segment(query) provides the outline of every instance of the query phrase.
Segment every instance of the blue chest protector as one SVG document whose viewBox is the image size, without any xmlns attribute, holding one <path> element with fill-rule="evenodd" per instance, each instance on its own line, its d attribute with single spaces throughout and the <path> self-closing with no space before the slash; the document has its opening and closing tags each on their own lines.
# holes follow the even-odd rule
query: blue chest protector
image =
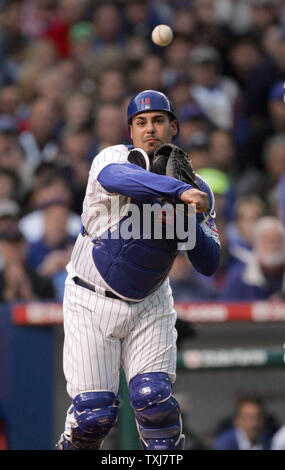
<svg viewBox="0 0 285 470">
<path fill-rule="evenodd" d="M 169 272 L 178 253 L 177 244 L 177 239 L 166 239 L 166 225 L 162 224 L 162 239 L 146 239 L 143 232 L 143 225 L 142 221 L 143 209 L 143 203 L 135 201 L 136 205 L 139 209 L 140 213 L 140 230 L 135 238 L 127 238 L 122 236 L 122 224 L 126 224 L 126 221 L 130 214 L 127 214 L 117 225 L 116 230 L 110 229 L 98 238 L 93 240 L 94 246 L 92 252 L 94 262 L 99 272 L 108 285 L 119 294 L 125 297 L 140 300 L 146 297 L 152 293 L 163 283 Z"/>
<path fill-rule="evenodd" d="M 118 192 L 131 197 L 131 202 L 135 204 L 139 215 L 134 224 L 137 231 L 134 236 L 134 227 L 131 228 L 131 234 L 126 236 L 126 232 L 122 227 L 133 222 L 129 213 L 116 225 L 111 227 L 99 237 L 92 240 L 93 244 L 92 256 L 97 269 L 110 288 L 120 295 L 135 300 L 141 300 L 153 293 L 163 282 L 169 273 L 182 243 L 187 240 L 193 229 L 193 217 L 187 218 L 182 211 L 182 217 L 174 217 L 172 221 L 165 221 L 173 224 L 171 236 L 169 236 L 169 223 L 160 223 L 161 237 L 153 236 L 157 227 L 155 216 L 151 219 L 150 229 L 145 237 L 143 219 L 145 215 L 144 204 L 160 204 L 160 217 L 162 210 L 160 201 L 167 192 L 177 194 L 178 189 L 184 189 L 185 184 L 173 178 L 154 174 L 144 170 L 135 165 L 130 165 L 127 172 L 121 170 L 124 165 L 109 165 L 100 174 L 100 182 L 105 189 L 111 193 Z M 214 217 L 214 197 L 210 188 L 201 178 L 202 188 L 208 194 L 210 206 L 208 214 L 196 214 L 196 244 L 194 248 L 187 251 L 188 256 L 195 269 L 204 274 L 211 275 L 217 267 L 219 260 L 219 249 L 217 244 L 202 231 L 200 224 L 205 217 Z M 130 196 L 133 191 L 134 196 Z"/>
</svg>

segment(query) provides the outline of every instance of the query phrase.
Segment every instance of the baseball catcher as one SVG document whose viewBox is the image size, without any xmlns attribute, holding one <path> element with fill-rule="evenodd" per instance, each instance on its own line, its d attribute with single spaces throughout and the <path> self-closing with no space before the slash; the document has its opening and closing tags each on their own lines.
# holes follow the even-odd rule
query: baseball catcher
<svg viewBox="0 0 285 470">
<path fill-rule="evenodd" d="M 176 378 L 177 347 L 176 314 L 168 275 L 179 250 L 179 235 L 168 238 L 166 222 L 160 238 L 146 237 L 141 224 L 147 206 L 154 203 L 162 213 L 163 201 L 194 207 L 195 246 L 185 249 L 186 255 L 196 270 L 207 276 L 213 275 L 219 265 L 220 245 L 214 222 L 214 198 L 211 189 L 200 176 L 195 174 L 186 154 L 171 142 L 178 131 L 178 124 L 171 101 L 164 94 L 154 90 L 145 90 L 132 98 L 128 107 L 128 124 L 133 146 L 119 144 L 102 150 L 94 159 L 90 170 L 81 219 L 83 224 L 68 265 L 63 305 L 65 338 L 64 345 L 63 366 L 71 403 L 66 416 L 65 428 L 58 443 L 58 450 L 101 449 L 105 438 L 117 422 L 119 407 L 119 368 L 124 369 L 142 448 L 146 450 L 182 450 L 185 441 L 179 404 L 172 394 L 172 388 Z M 138 234 L 129 236 L 123 231 L 128 221 L 132 206 L 138 215 L 135 223 Z M 181 211 L 183 223 L 191 218 Z"/>
</svg>

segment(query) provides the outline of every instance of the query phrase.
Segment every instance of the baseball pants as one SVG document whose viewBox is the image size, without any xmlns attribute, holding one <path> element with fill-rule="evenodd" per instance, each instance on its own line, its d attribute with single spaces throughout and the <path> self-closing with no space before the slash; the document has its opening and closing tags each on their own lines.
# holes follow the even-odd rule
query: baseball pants
<svg viewBox="0 0 285 470">
<path fill-rule="evenodd" d="M 117 394 L 119 386 L 119 370 L 122 365 L 128 383 L 136 375 L 147 372 L 167 372 L 174 383 L 176 376 L 176 346 L 177 332 L 175 328 L 176 313 L 173 307 L 173 299 L 168 280 L 154 293 L 142 301 L 130 303 L 106 297 L 75 284 L 69 274 L 65 284 L 65 292 L 63 306 L 65 340 L 64 338 L 63 367 L 67 385 L 67 391 L 71 398 L 84 391 L 101 390 L 109 390 Z M 68 432 L 73 421 L 73 414 L 68 410 L 65 431 Z"/>
</svg>

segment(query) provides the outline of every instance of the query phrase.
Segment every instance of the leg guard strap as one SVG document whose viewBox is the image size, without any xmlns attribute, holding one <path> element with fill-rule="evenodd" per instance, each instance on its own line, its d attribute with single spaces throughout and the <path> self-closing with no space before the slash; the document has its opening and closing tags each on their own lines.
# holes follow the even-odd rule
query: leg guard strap
<svg viewBox="0 0 285 470">
<path fill-rule="evenodd" d="M 182 424 L 179 406 L 176 400 L 171 396 L 167 401 L 162 403 L 151 406 L 139 411 L 135 411 L 135 414 L 138 430 L 141 440 L 142 445 L 145 450 L 166 450 L 170 449 L 181 450 L 184 448 L 184 437 L 182 434 Z"/>
</svg>

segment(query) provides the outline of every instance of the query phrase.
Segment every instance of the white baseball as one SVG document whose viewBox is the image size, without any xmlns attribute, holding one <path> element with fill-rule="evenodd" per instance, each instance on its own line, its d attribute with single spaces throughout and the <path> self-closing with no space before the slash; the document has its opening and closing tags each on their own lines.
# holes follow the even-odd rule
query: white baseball
<svg viewBox="0 0 285 470">
<path fill-rule="evenodd" d="M 155 27 L 152 32 L 152 41 L 157 45 L 161 47 L 164 47 L 170 44 L 173 38 L 173 32 L 170 26 L 163 24 L 162 24 Z"/>
</svg>

